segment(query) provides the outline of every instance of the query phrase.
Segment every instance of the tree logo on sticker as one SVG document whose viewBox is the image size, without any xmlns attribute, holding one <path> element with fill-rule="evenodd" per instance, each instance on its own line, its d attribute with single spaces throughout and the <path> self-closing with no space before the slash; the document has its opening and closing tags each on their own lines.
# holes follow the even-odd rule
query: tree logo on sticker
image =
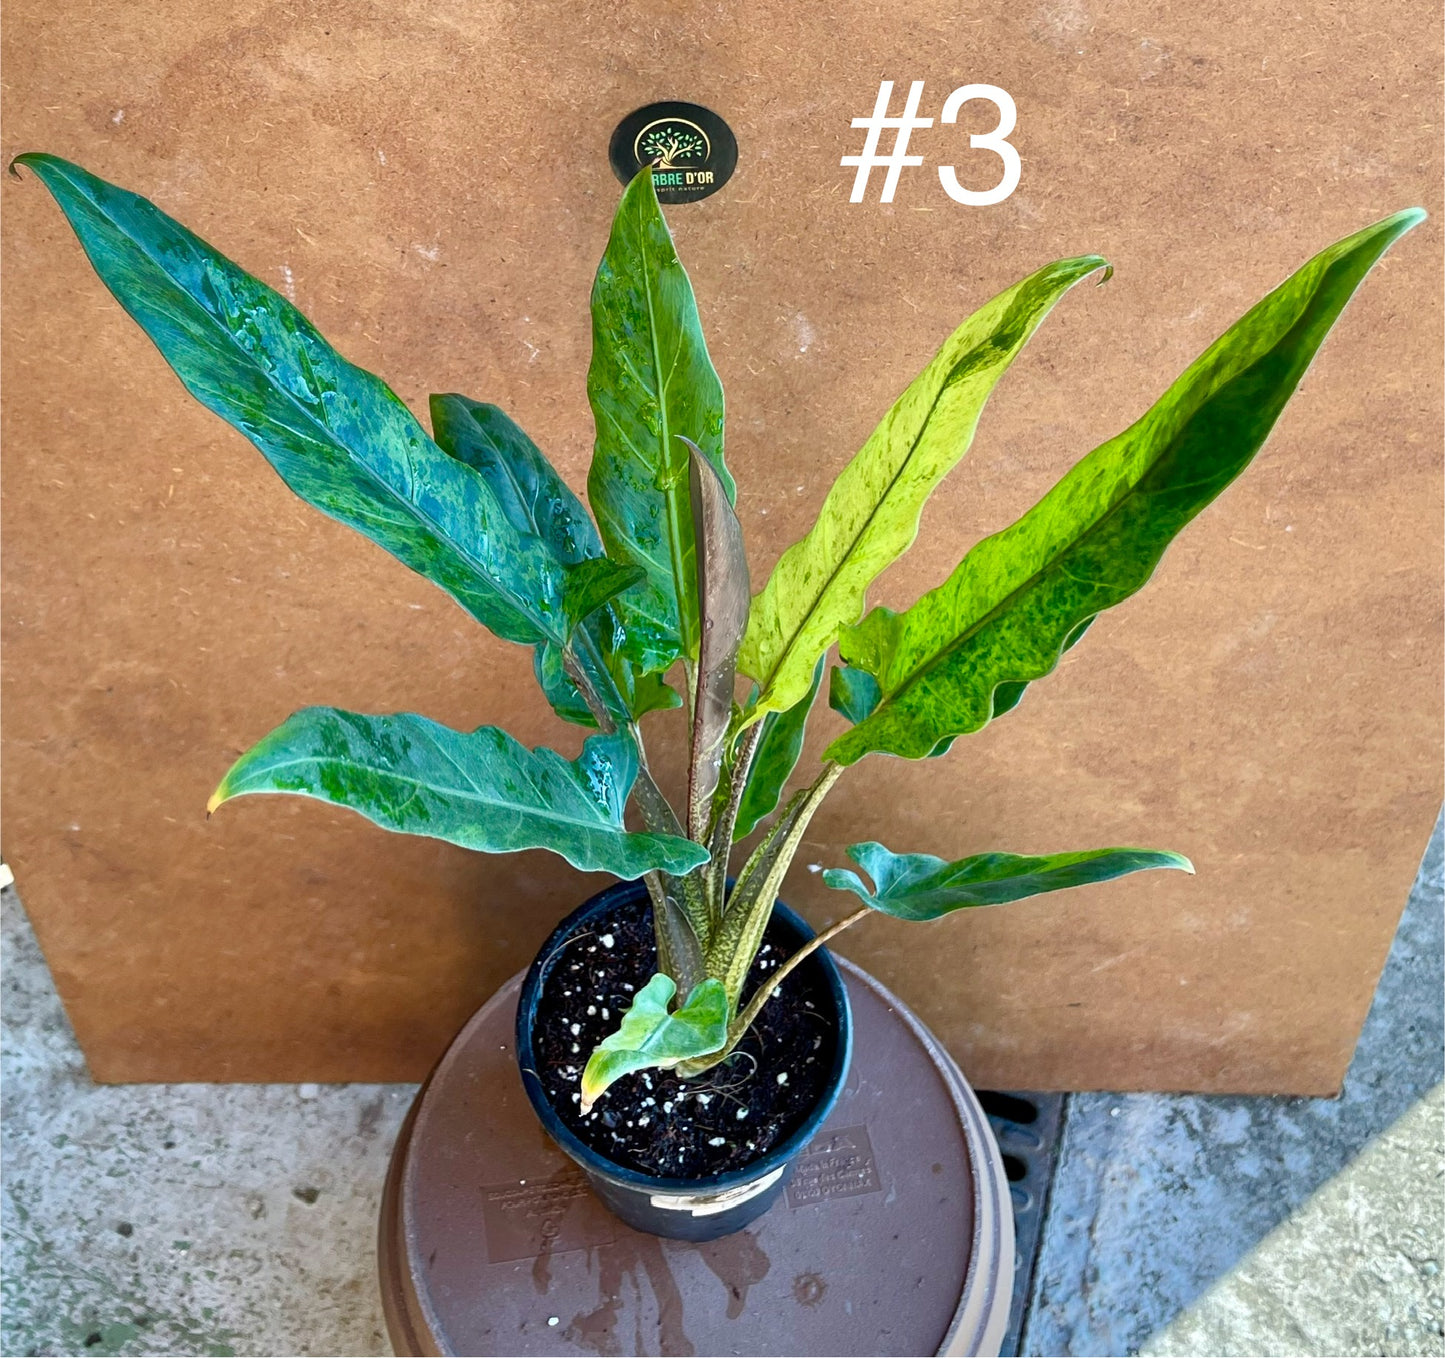
<svg viewBox="0 0 1445 1358">
<path fill-rule="evenodd" d="M 737 162 L 737 144 L 733 133 L 721 117 L 703 106 L 676 101 L 666 101 L 645 106 L 626 116 L 614 131 L 609 148 L 609 159 L 619 180 L 626 185 L 643 166 L 651 166 L 658 200 L 667 204 L 691 202 L 716 192 L 731 177 Z"/>
<path fill-rule="evenodd" d="M 686 168 L 697 168 L 705 164 L 710 157 L 710 145 L 705 132 L 690 120 L 679 118 L 656 120 L 643 129 L 634 140 L 634 156 L 639 162 L 653 165 L 656 170 L 671 171 L 682 165 Z"/>
</svg>

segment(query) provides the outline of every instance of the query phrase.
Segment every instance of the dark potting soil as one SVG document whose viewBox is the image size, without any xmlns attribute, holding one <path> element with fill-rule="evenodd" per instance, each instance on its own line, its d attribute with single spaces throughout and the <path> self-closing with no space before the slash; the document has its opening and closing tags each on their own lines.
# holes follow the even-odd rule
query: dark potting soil
<svg viewBox="0 0 1445 1358">
<path fill-rule="evenodd" d="M 743 1168 L 789 1137 L 813 1110 L 824 1093 L 838 1040 L 831 999 L 814 967 L 802 966 L 780 985 L 729 1060 L 685 1082 L 669 1071 L 649 1070 L 626 1075 L 610 1086 L 585 1118 L 580 1112 L 580 1076 L 590 1053 L 602 1039 L 615 1032 L 635 993 L 657 972 L 650 902 L 644 899 L 621 906 L 610 920 L 570 939 L 550 966 L 542 990 L 532 1039 L 539 1078 L 560 1118 L 579 1139 L 616 1164 L 662 1177 L 700 1177 Z M 744 987 L 744 1003 L 761 978 L 784 963 L 794 949 L 781 947 L 771 926 Z"/>
</svg>

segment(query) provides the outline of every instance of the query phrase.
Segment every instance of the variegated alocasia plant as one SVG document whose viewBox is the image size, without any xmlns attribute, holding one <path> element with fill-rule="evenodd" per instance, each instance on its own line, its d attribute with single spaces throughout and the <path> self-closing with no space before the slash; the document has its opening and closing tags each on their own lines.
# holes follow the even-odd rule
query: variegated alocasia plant
<svg viewBox="0 0 1445 1358">
<path fill-rule="evenodd" d="M 1122 847 L 1024 857 L 990 852 L 951 862 L 862 842 L 847 851 L 870 880 L 836 867 L 823 880 L 863 902 L 744 995 L 746 981 L 784 876 L 814 813 L 846 768 L 872 753 L 928 758 L 1010 710 L 1100 613 L 1141 588 L 1171 541 L 1253 458 L 1351 294 L 1377 259 L 1425 214 L 1404 210 L 1325 249 L 1235 323 L 1129 428 L 1083 457 L 1016 523 L 975 545 L 946 580 L 902 612 L 865 608 L 869 584 L 912 544 L 926 498 L 967 451 L 988 395 L 1062 294 L 1107 264 L 1095 255 L 1053 262 L 996 296 L 960 325 L 837 477 L 810 532 L 783 553 L 762 591 L 752 597 L 723 442 L 723 393 L 703 338 L 692 292 L 644 169 L 623 193 L 592 295 L 594 349 L 587 387 L 597 426 L 586 508 L 529 438 L 500 409 L 453 394 L 431 397 L 431 437 L 385 383 L 340 357 L 296 308 L 146 201 L 51 155 L 20 156 L 53 193 L 102 279 L 200 401 L 246 434 L 299 496 L 361 532 L 439 586 L 498 637 L 534 648 L 538 683 L 560 717 L 594 729 L 576 758 L 523 746 L 494 726 L 459 733 L 415 714 L 373 716 L 315 707 L 296 713 L 240 759 L 221 781 L 210 808 L 243 793 L 290 792 L 350 807 L 387 829 L 436 837 L 490 853 L 549 848 L 578 867 L 645 879 L 653 906 L 659 970 L 584 1070 L 584 1108 L 624 1073 L 654 1066 L 696 1074 L 725 1059 L 784 977 L 811 951 L 871 911 L 919 921 L 1155 868 L 1193 869 L 1180 854 Z M 650 772 L 638 724 L 646 714 L 685 703 L 692 733 L 685 802 L 675 811 Z M 784 801 L 833 645 L 828 703 L 847 720 L 807 784 Z M 730 849 L 761 825 L 763 832 L 728 890 Z"/>
</svg>

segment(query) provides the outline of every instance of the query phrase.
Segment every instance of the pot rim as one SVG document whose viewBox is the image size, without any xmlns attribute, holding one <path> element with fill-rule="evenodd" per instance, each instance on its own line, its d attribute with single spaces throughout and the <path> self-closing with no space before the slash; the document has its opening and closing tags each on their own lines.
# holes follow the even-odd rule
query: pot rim
<svg viewBox="0 0 1445 1358">
<path fill-rule="evenodd" d="M 829 1116 L 843 1089 L 851 1059 L 853 1040 L 851 1009 L 842 975 L 826 947 L 816 950 L 804 966 L 816 961 L 823 969 L 838 1019 L 834 1057 L 825 1093 L 797 1130 L 761 1157 L 740 1168 L 700 1177 L 656 1176 L 615 1163 L 580 1139 L 561 1119 L 535 1073 L 531 1025 L 550 966 L 572 933 L 592 915 L 648 894 L 642 881 L 621 881 L 589 897 L 552 931 L 527 970 L 519 995 L 516 1028 L 517 1057 L 524 1089 L 547 1134 L 584 1169 L 629 1189 L 651 1194 L 704 1195 L 746 1186 L 781 1169 L 803 1152 Z M 772 912 L 805 943 L 815 935 L 809 924 L 781 901 L 775 900 Z"/>
</svg>

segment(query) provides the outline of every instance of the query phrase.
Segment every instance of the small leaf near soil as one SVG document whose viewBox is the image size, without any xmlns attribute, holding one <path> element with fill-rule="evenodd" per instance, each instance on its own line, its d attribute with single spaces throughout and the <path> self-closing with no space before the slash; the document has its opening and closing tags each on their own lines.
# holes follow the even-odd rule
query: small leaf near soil
<svg viewBox="0 0 1445 1358">
<path fill-rule="evenodd" d="M 612 1083 L 624 1075 L 647 1068 L 670 1069 L 685 1060 L 716 1052 L 727 1042 L 728 1008 L 724 986 L 712 977 L 696 986 L 681 1008 L 670 1014 L 667 1008 L 677 989 L 671 978 L 660 972 L 638 991 L 617 1032 L 602 1041 L 586 1063 L 581 1082 L 581 1111 L 585 1114 Z"/>
</svg>

